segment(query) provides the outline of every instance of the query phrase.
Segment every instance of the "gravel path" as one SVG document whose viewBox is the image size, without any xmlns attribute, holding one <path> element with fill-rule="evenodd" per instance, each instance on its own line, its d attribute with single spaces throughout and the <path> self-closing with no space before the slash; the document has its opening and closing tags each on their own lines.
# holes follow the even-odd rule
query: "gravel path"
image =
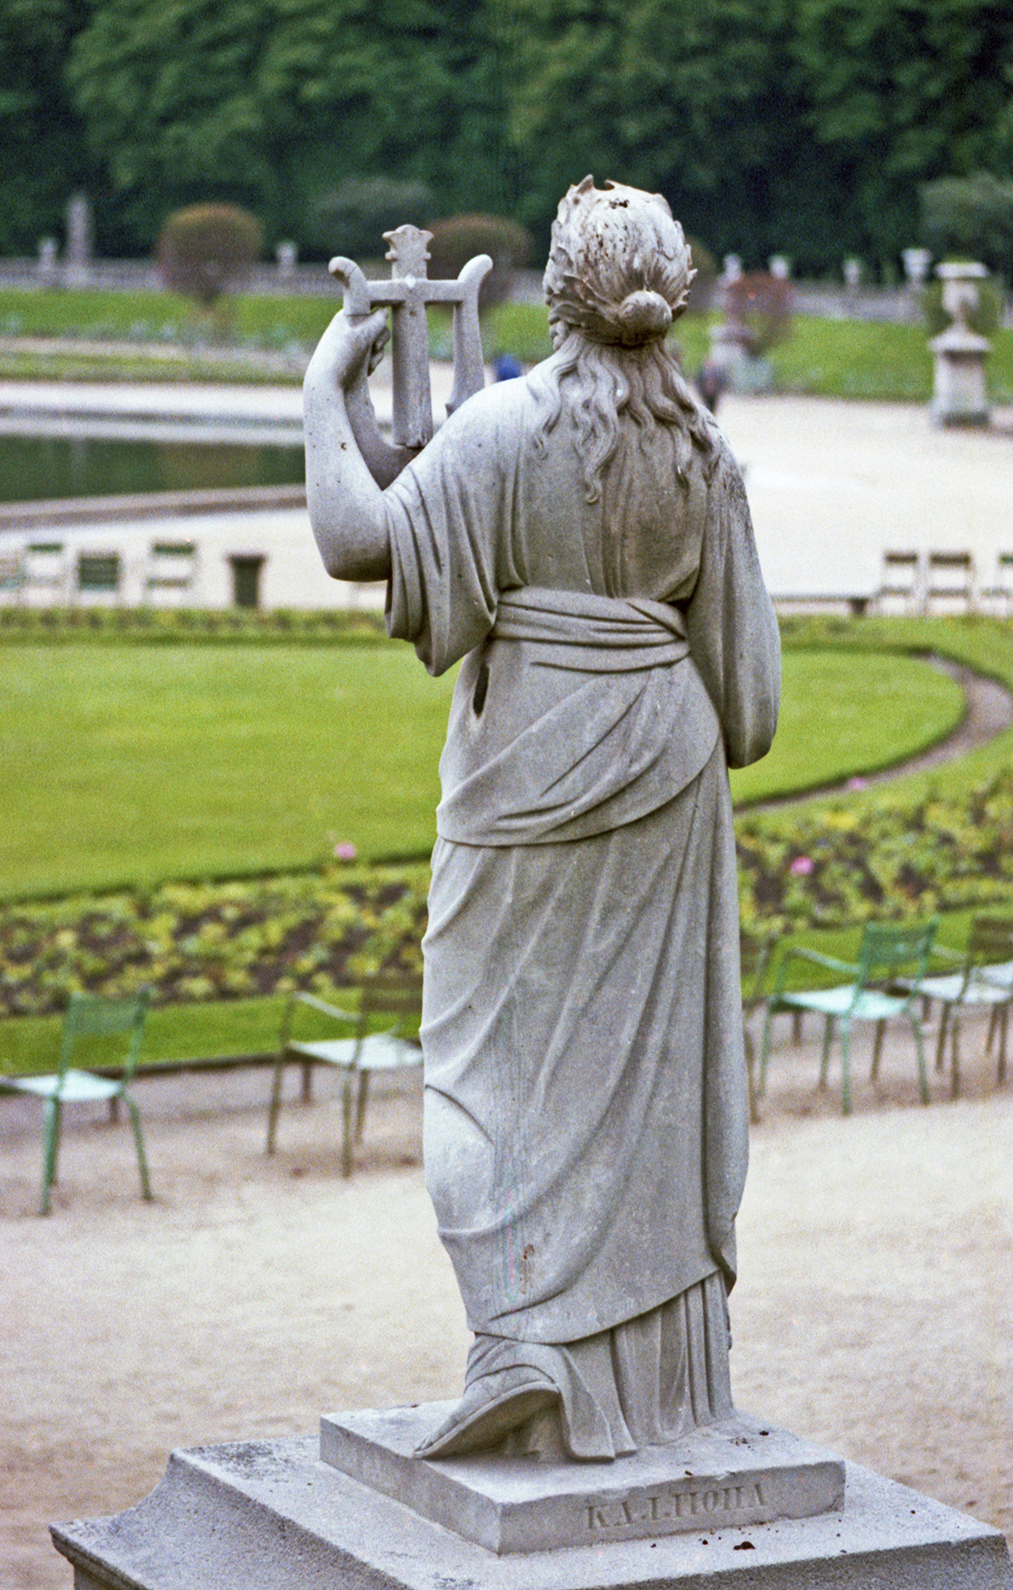
<svg viewBox="0 0 1013 1590">
<path fill-rule="evenodd" d="M 46 1521 L 111 1513 L 137 1501 L 158 1481 L 172 1447 L 310 1431 L 323 1411 L 451 1396 L 459 1392 L 467 1343 L 461 1307 L 422 1183 L 418 1076 L 376 1099 L 354 1180 L 339 1175 L 340 1109 L 334 1096 L 283 1111 L 278 1157 L 263 1156 L 268 1074 L 262 1071 L 147 1079 L 138 1085 L 157 1197 L 151 1206 L 139 1200 L 128 1129 L 84 1108 L 68 1119 L 53 1217 L 37 1218 L 40 1118 L 31 1100 L 5 1099 L 0 1110 L 0 1227 L 4 1271 L 0 1365 L 5 1395 L 0 1582 L 12 1590 L 70 1590 L 70 1569 L 48 1544 Z M 835 1095 L 816 1093 L 815 1025 L 804 1046 L 776 1050 L 740 1224 L 741 1279 L 733 1299 L 735 1395 L 742 1405 L 1013 1533 L 1013 1155 L 1013 1085 L 999 1090 L 978 1031 L 967 1030 L 965 1097 L 952 1103 L 940 1078 L 929 1110 L 918 1105 L 912 1052 L 903 1038 L 887 1045 L 879 1085 L 858 1080 L 854 1115 L 841 1119 Z"/>
</svg>

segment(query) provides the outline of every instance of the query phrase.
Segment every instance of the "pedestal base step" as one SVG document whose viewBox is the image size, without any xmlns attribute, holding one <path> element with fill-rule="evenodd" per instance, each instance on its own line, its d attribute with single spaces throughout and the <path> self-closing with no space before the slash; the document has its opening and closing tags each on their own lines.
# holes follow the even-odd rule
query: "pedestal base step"
<svg viewBox="0 0 1013 1590">
<path fill-rule="evenodd" d="M 664 1536 L 814 1516 L 844 1506 L 845 1468 L 843 1460 L 791 1435 L 744 1415 L 692 1432 L 671 1446 L 647 1448 L 613 1462 L 543 1463 L 528 1457 L 501 1457 L 488 1454 L 431 1460 L 413 1458 L 414 1449 L 440 1424 L 453 1407 L 451 1403 L 324 1416 L 321 1422 L 321 1458 L 352 1478 L 399 1501 L 429 1519 L 497 1553 L 525 1552 Z"/>
<path fill-rule="evenodd" d="M 116 1517 L 53 1526 L 54 1543 L 75 1567 L 75 1590 L 765 1590 L 1013 1590 L 1013 1572 L 1004 1538 L 998 1531 L 851 1464 L 846 1465 L 845 1509 L 802 1519 L 716 1528 L 708 1518 L 698 1518 L 693 1532 L 622 1541 L 596 1526 L 585 1545 L 498 1555 L 319 1461 L 317 1439 L 308 1437 L 210 1447 L 174 1453 L 161 1484 L 146 1501 Z"/>
</svg>

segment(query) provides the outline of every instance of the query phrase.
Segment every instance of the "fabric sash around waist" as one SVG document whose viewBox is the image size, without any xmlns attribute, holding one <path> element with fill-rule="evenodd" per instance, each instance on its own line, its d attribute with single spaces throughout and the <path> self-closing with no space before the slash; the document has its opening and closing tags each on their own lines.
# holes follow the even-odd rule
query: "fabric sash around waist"
<svg viewBox="0 0 1013 1590">
<path fill-rule="evenodd" d="M 538 587 L 527 587 L 500 595 L 491 639 L 529 643 L 531 659 L 539 665 L 581 672 L 624 672 L 669 665 L 684 658 L 689 652 L 682 615 L 672 606 L 649 599 L 610 597 L 581 592 L 555 591 Z"/>
<path fill-rule="evenodd" d="M 691 657 L 681 616 L 674 608 L 649 600 L 604 597 L 575 592 L 528 588 L 502 595 L 488 643 L 467 656 L 458 678 L 440 770 L 443 794 L 436 818 L 441 838 L 473 845 L 545 844 L 588 837 L 632 822 L 671 800 L 699 773 L 711 755 L 720 733 L 717 715 Z"/>
</svg>

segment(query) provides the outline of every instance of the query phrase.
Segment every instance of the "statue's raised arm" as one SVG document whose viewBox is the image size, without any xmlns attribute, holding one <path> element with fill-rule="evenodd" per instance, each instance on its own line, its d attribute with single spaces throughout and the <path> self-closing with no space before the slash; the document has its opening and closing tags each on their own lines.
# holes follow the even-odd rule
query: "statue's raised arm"
<svg viewBox="0 0 1013 1590">
<path fill-rule="evenodd" d="M 338 579 L 385 579 L 389 571 L 376 496 L 361 477 L 360 461 L 382 491 L 432 438 L 434 428 L 430 388 L 427 305 L 452 305 L 454 317 L 454 384 L 448 414 L 485 384 L 477 296 L 493 261 L 483 254 L 469 261 L 455 281 L 429 281 L 427 274 L 429 232 L 407 225 L 385 234 L 392 274 L 388 281 L 368 282 L 355 262 L 340 256 L 330 260 L 330 271 L 344 288 L 344 307 L 317 346 L 303 385 L 308 499 L 311 521 L 327 571 Z M 368 384 L 389 339 L 392 351 L 392 445 L 383 436 L 377 424 Z M 391 312 L 392 329 L 386 324 L 386 310 Z"/>
</svg>

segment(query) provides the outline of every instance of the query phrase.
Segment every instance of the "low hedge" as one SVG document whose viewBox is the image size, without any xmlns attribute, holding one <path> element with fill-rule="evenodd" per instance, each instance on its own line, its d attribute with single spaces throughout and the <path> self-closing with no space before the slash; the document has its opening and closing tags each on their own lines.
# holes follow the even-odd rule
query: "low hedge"
<svg viewBox="0 0 1013 1590">
<path fill-rule="evenodd" d="M 55 608 L 0 605 L 0 641 L 94 641 L 158 643 L 252 641 L 370 642 L 387 638 L 382 613 L 359 609 L 339 610 L 168 609 L 106 606 Z"/>
</svg>

